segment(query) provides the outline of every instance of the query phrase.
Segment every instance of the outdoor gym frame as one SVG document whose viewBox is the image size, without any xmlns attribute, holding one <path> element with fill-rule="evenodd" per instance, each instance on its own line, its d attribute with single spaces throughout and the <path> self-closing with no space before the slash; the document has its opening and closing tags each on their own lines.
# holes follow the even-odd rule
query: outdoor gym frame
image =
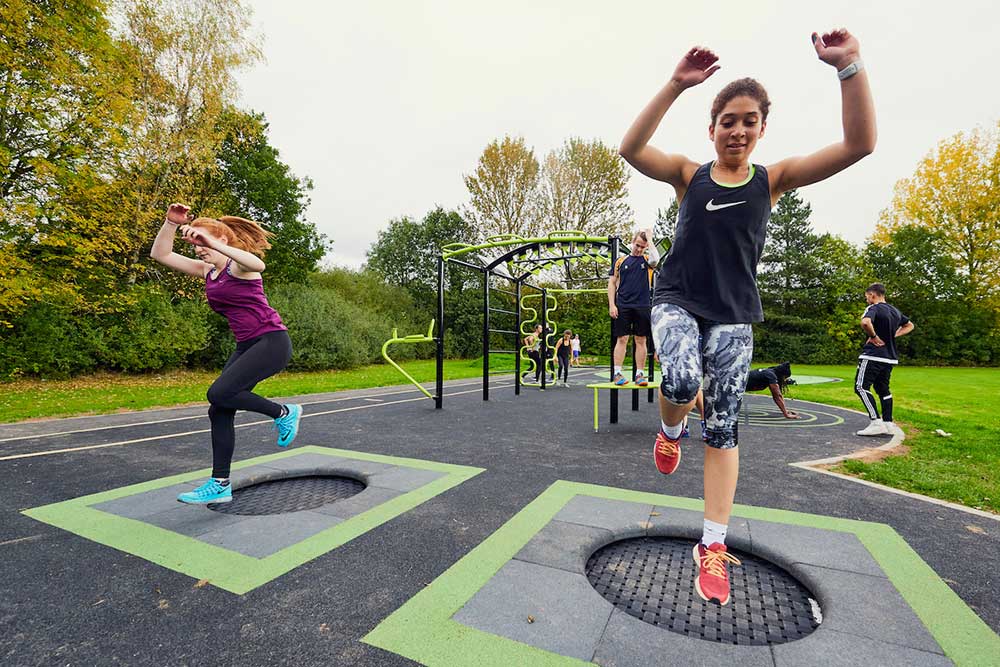
<svg viewBox="0 0 1000 667">
<path fill-rule="evenodd" d="M 525 287 L 538 291 L 541 301 L 539 322 L 543 327 L 539 358 L 542 365 L 539 387 L 545 390 L 549 343 L 548 338 L 556 333 L 549 328 L 549 306 L 556 293 L 605 292 L 609 269 L 614 266 L 623 248 L 622 240 L 617 236 L 595 237 L 576 230 L 559 230 L 542 237 L 526 238 L 510 234 L 491 237 L 479 244 L 452 243 L 443 247 L 437 263 L 438 290 L 437 295 L 436 377 L 435 408 L 443 408 L 445 305 L 445 266 L 449 263 L 479 272 L 482 276 L 482 306 L 483 400 L 488 402 L 490 387 L 490 354 L 514 354 L 515 395 L 520 395 L 522 386 L 521 359 L 522 325 L 535 320 L 523 320 L 523 309 L 522 302 Z M 561 267 L 562 278 L 567 285 L 580 284 L 584 287 L 548 288 L 533 284 L 529 279 L 544 270 Z M 513 297 L 513 310 L 491 307 L 490 291 Z M 490 321 L 492 312 L 514 317 L 514 329 L 493 328 Z M 491 349 L 492 334 L 514 337 L 514 349 Z M 614 372 L 613 354 L 615 343 L 612 323 L 609 317 L 609 374 Z M 618 391 L 610 391 L 610 420 L 616 423 L 618 415 Z M 489 285 L 492 277 L 504 279 L 513 285 L 513 291 L 494 288 Z M 638 388 L 632 392 L 632 410 L 638 410 L 639 392 Z M 653 376 L 652 354 L 648 356 L 649 376 Z M 648 389 L 648 401 L 653 401 L 653 389 Z M 603 284 L 603 288 L 587 288 L 599 282 Z"/>
</svg>

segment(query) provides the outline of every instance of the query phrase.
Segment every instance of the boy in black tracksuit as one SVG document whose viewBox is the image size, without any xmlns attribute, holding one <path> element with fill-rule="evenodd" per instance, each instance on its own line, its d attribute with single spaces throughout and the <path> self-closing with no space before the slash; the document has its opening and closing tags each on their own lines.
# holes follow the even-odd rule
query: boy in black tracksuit
<svg viewBox="0 0 1000 667">
<path fill-rule="evenodd" d="M 891 370 L 899 362 L 894 338 L 907 334 L 914 329 L 913 323 L 896 308 L 885 301 L 885 287 L 879 283 L 874 283 L 866 289 L 865 296 L 868 304 L 861 321 L 862 328 L 869 336 L 862 350 L 856 374 L 855 389 L 872 421 L 866 428 L 856 433 L 861 436 L 890 435 L 894 433 L 892 413 L 892 396 L 889 386 Z M 878 395 L 882 411 L 881 419 L 876 407 L 874 397 L 868 389 L 873 386 Z"/>
</svg>

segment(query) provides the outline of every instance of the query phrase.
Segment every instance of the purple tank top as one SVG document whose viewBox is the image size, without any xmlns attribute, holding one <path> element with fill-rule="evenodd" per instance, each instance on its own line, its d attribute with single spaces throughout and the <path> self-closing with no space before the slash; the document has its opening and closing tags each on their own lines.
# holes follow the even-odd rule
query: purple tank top
<svg viewBox="0 0 1000 667">
<path fill-rule="evenodd" d="M 275 331 L 287 330 L 277 312 L 270 306 L 264 293 L 262 279 L 241 279 L 232 275 L 229 261 L 223 271 L 213 278 L 211 272 L 207 275 L 205 291 L 209 305 L 213 310 L 226 318 L 237 342 L 242 342 Z"/>
</svg>

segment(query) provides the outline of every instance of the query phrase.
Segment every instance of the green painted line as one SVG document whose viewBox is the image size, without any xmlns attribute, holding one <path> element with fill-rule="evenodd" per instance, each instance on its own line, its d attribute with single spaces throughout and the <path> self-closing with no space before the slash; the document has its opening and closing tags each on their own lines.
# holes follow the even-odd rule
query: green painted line
<svg viewBox="0 0 1000 667">
<path fill-rule="evenodd" d="M 431 667 L 449 667 L 463 665 L 576 665 L 589 664 L 459 624 L 451 619 L 499 570 L 575 496 L 581 495 L 697 511 L 704 510 L 701 500 L 558 480 L 482 543 L 420 591 L 361 640 Z M 996 665 L 995 656 L 1000 655 L 1000 639 L 934 572 L 891 527 L 883 524 L 736 504 L 733 516 L 856 534 L 950 659 L 960 666 Z"/>
<path fill-rule="evenodd" d="M 199 480 L 210 474 L 210 469 L 198 470 L 26 510 L 24 514 L 35 519 L 195 578 L 206 579 L 214 586 L 238 594 L 244 594 L 353 539 L 482 472 L 479 468 L 315 446 L 303 446 L 290 451 L 257 457 L 233 464 L 234 470 L 307 453 L 311 453 L 376 462 L 446 473 L 445 476 L 392 499 L 264 558 L 254 558 L 137 520 L 122 517 L 95 509 L 93 505 L 189 481 Z"/>
</svg>

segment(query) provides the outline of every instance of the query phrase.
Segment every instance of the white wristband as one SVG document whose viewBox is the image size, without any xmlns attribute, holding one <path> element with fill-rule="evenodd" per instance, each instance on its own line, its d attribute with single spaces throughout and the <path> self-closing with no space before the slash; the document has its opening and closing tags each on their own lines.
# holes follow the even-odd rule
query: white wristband
<svg viewBox="0 0 1000 667">
<path fill-rule="evenodd" d="M 843 69 L 837 72 L 838 79 L 842 81 L 847 79 L 853 76 L 863 69 L 864 65 L 863 61 L 859 59 L 850 64 Z"/>
</svg>

